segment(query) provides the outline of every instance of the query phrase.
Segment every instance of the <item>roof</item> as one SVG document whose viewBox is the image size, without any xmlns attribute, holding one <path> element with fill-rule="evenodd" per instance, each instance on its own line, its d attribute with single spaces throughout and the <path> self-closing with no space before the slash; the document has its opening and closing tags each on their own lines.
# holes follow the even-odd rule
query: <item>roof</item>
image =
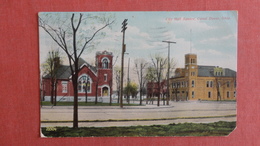
<svg viewBox="0 0 260 146">
<path fill-rule="evenodd" d="M 81 65 L 85 65 L 89 68 L 95 73 L 97 72 L 97 68 L 91 65 L 83 59 L 81 58 L 79 58 L 78 66 L 79 68 L 83 66 Z"/>
<path fill-rule="evenodd" d="M 60 66 L 57 73 L 57 79 L 68 79 L 71 75 L 71 70 L 69 65 L 60 65 Z M 84 59 L 80 58 L 79 57 L 78 68 L 80 68 L 85 65 L 91 70 L 95 73 L 97 72 L 97 71 L 96 67 L 93 66 L 86 62 Z M 49 74 L 45 76 L 43 77 L 45 78 L 50 78 L 50 74 Z"/>
<path fill-rule="evenodd" d="M 57 79 L 68 79 L 70 77 L 71 73 L 71 71 L 69 65 L 61 65 L 58 70 L 57 73 Z M 44 76 L 44 78 L 50 78 L 50 74 L 46 74 L 48 75 Z"/>
<path fill-rule="evenodd" d="M 217 68 L 214 66 L 200 66 L 199 64 L 198 69 L 198 76 L 201 77 L 214 77 L 214 68 Z M 236 75 L 236 71 L 232 70 L 228 68 L 224 68 L 223 70 L 224 74 L 223 73 L 222 77 L 235 77 Z"/>
<path fill-rule="evenodd" d="M 215 66 L 198 66 L 198 76 L 209 77 L 213 77 L 214 75 L 214 70 Z"/>
</svg>

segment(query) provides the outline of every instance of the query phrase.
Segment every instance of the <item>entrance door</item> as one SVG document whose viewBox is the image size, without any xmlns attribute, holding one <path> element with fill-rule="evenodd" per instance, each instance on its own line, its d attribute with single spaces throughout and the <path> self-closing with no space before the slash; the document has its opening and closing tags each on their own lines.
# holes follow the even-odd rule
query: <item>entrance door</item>
<svg viewBox="0 0 260 146">
<path fill-rule="evenodd" d="M 108 96 L 108 87 L 103 87 L 102 89 L 103 93 L 102 91 L 102 96 Z"/>
</svg>

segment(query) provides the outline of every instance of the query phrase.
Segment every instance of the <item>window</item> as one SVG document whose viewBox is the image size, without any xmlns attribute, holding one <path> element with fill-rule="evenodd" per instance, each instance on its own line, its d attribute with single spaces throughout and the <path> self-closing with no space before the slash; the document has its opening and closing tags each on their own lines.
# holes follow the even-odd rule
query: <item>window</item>
<svg viewBox="0 0 260 146">
<path fill-rule="evenodd" d="M 230 87 L 230 83 L 231 82 L 227 81 L 227 87 Z"/>
<path fill-rule="evenodd" d="M 67 81 L 62 81 L 62 93 L 67 93 L 67 89 L 68 83 Z"/>
<path fill-rule="evenodd" d="M 195 72 L 191 72 L 191 76 L 195 76 L 197 74 Z"/>
<path fill-rule="evenodd" d="M 176 84 L 176 88 L 179 88 L 180 87 L 180 83 L 178 81 Z"/>
<path fill-rule="evenodd" d="M 209 90 L 208 94 L 208 98 L 211 98 L 211 92 Z"/>
<path fill-rule="evenodd" d="M 234 91 L 234 97 L 236 97 L 236 91 Z"/>
<path fill-rule="evenodd" d="M 107 69 L 108 69 L 108 64 L 109 62 L 107 58 L 103 58 L 102 61 L 102 68 Z"/>
<path fill-rule="evenodd" d="M 107 74 L 104 74 L 104 80 L 106 83 L 107 79 Z"/>
<path fill-rule="evenodd" d="M 195 88 L 195 81 L 193 79 L 191 84 L 193 88 L 194 86 Z"/>
<path fill-rule="evenodd" d="M 234 86 L 236 89 L 236 79 L 234 82 Z"/>
<path fill-rule="evenodd" d="M 191 63 L 196 63 L 195 59 L 191 59 Z"/>
<path fill-rule="evenodd" d="M 78 84 L 78 92 L 81 93 L 85 93 L 87 91 L 89 94 L 91 91 L 91 85 L 92 81 L 90 77 L 87 75 L 83 75 L 79 77 Z"/>
<path fill-rule="evenodd" d="M 195 96 L 195 92 L 193 90 L 192 92 L 192 98 L 196 97 Z"/>
<path fill-rule="evenodd" d="M 206 86 L 207 87 L 213 87 L 213 81 L 207 81 Z"/>
<path fill-rule="evenodd" d="M 231 97 L 230 96 L 230 92 L 228 90 L 227 92 L 227 98 Z"/>
</svg>

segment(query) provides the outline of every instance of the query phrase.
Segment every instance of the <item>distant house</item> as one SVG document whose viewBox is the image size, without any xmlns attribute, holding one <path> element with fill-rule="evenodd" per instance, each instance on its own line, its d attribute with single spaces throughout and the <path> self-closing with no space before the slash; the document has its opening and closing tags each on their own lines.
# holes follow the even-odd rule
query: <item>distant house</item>
<svg viewBox="0 0 260 146">
<path fill-rule="evenodd" d="M 110 52 L 105 51 L 101 52 L 97 52 L 96 55 L 96 62 L 94 67 L 81 58 L 79 59 L 79 63 L 78 68 L 79 66 L 78 88 L 78 92 L 79 100 L 85 100 L 85 95 L 87 91 L 88 98 L 89 97 L 93 97 L 97 94 L 99 97 L 104 96 L 108 96 L 113 93 L 112 92 L 112 76 L 113 66 L 112 68 L 113 54 Z M 58 70 L 57 77 L 57 100 L 60 100 L 73 101 L 73 88 L 71 78 L 71 71 L 69 65 L 61 65 Z M 47 75 L 42 78 L 42 89 L 44 94 L 45 100 L 49 100 L 51 94 L 50 92 L 51 90 L 50 77 L 51 76 Z"/>
<path fill-rule="evenodd" d="M 170 98 L 173 100 L 236 100 L 236 72 L 228 68 L 223 68 L 216 66 L 205 66 L 197 65 L 197 54 L 185 54 L 185 68 L 177 68 L 175 71 L 175 76 L 170 79 L 170 88 L 169 86 L 170 94 Z"/>
<path fill-rule="evenodd" d="M 147 88 L 146 86 L 147 90 L 147 98 L 158 97 L 160 94 L 160 97 L 163 97 L 167 95 L 167 84 L 166 80 L 163 80 L 160 84 L 160 90 L 158 86 L 158 82 L 149 82 L 146 84 Z"/>
</svg>

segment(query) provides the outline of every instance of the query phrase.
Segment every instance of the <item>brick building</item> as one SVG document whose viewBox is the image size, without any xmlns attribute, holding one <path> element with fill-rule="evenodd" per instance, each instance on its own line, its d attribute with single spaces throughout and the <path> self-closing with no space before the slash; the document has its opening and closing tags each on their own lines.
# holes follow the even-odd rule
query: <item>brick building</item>
<svg viewBox="0 0 260 146">
<path fill-rule="evenodd" d="M 79 60 L 78 91 L 79 100 L 85 100 L 86 90 L 84 89 L 87 89 L 87 95 L 90 99 L 96 95 L 96 92 L 99 97 L 108 96 L 113 93 L 112 92 L 112 82 L 113 76 L 112 78 L 113 66 L 112 68 L 113 54 L 110 52 L 105 51 L 101 52 L 96 52 L 96 58 L 95 66 L 91 65 L 81 58 Z M 72 101 L 73 101 L 73 88 L 71 78 L 71 71 L 69 65 L 61 65 L 58 70 L 57 77 L 57 100 Z M 42 85 L 43 95 L 45 99 L 46 100 L 50 100 L 51 92 L 51 86 L 50 79 L 49 75 L 47 75 L 42 78 Z"/>
<path fill-rule="evenodd" d="M 185 54 L 185 68 L 177 68 L 175 71 L 175 76 L 170 79 L 170 88 L 169 86 L 170 94 L 170 98 L 173 100 L 236 100 L 236 72 L 228 68 L 223 68 L 216 66 L 205 66 L 197 65 L 197 54 Z"/>
<path fill-rule="evenodd" d="M 158 97 L 160 94 L 161 99 L 167 95 L 167 84 L 166 80 L 163 80 L 160 84 L 160 89 L 158 86 L 158 82 L 149 82 L 146 84 L 147 88 L 146 86 L 147 90 L 147 98 Z"/>
</svg>

